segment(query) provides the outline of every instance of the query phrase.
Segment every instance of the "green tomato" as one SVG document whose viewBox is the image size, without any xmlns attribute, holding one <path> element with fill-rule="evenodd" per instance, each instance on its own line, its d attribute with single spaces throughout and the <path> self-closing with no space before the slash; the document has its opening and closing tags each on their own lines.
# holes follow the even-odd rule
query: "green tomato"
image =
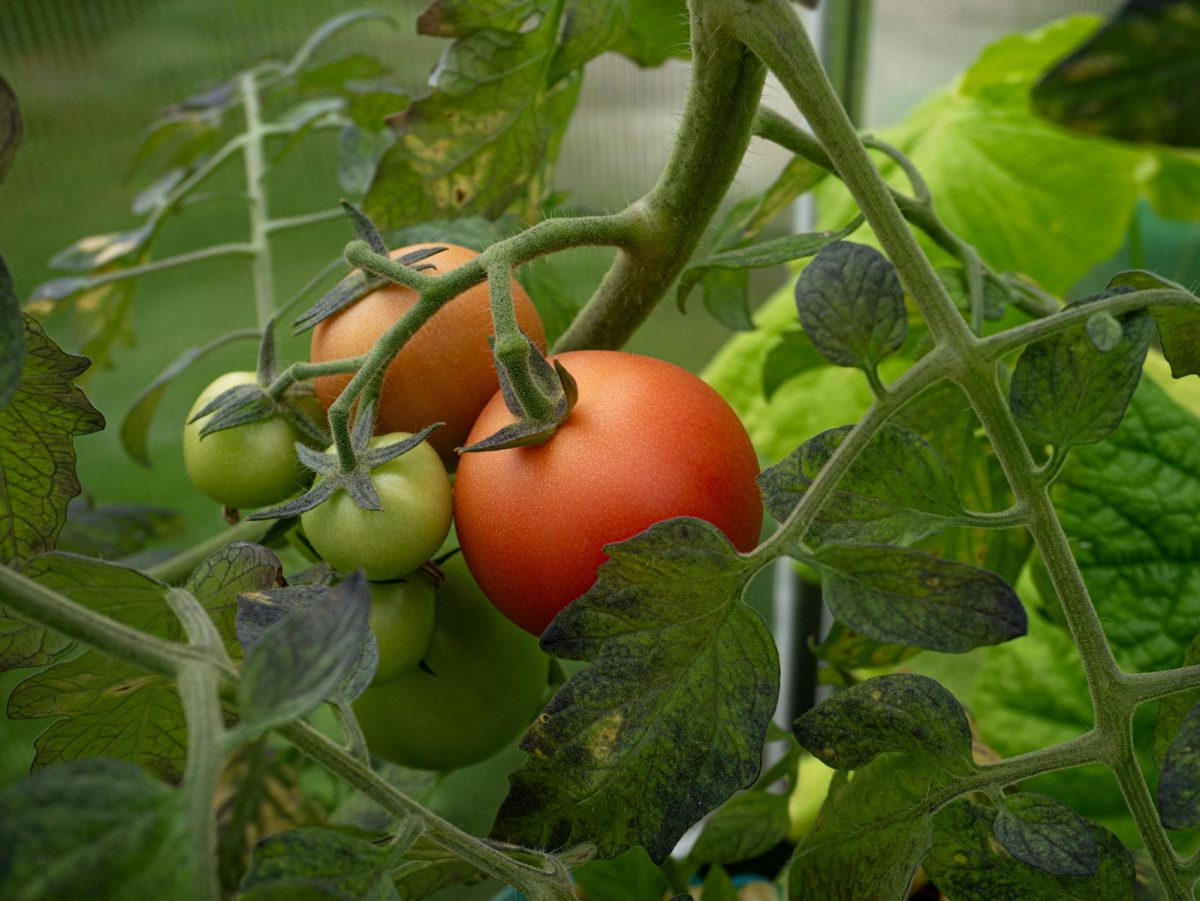
<svg viewBox="0 0 1200 901">
<path fill-rule="evenodd" d="M 224 392 L 239 385 L 257 383 L 253 372 L 235 371 L 222 375 L 201 392 L 188 415 L 183 434 L 183 454 L 186 471 L 193 484 L 210 498 L 229 508 L 255 508 L 277 503 L 303 490 L 311 475 L 298 458 L 293 445 L 300 438 L 291 423 L 279 415 L 213 433 L 201 438 L 200 431 L 209 416 L 193 422 L 189 421 L 197 412 Z"/>
<path fill-rule="evenodd" d="M 311 545 L 332 566 L 347 573 L 363 568 L 369 579 L 377 581 L 397 578 L 417 569 L 438 551 L 449 531 L 452 513 L 451 487 L 447 473 L 436 451 L 425 441 L 372 471 L 371 476 L 383 509 L 372 511 L 359 508 L 344 490 L 338 490 L 324 502 L 301 515 L 301 525 Z M 409 433 L 396 432 L 372 439 L 371 447 L 389 445 L 410 437 Z"/>
<path fill-rule="evenodd" d="M 428 650 L 434 634 L 436 604 L 433 582 L 424 571 L 419 570 L 397 581 L 370 583 L 371 607 L 369 622 L 376 641 L 379 659 L 371 685 L 387 683 L 416 669 Z"/>
<path fill-rule="evenodd" d="M 487 601 L 458 554 L 443 566 L 447 581 L 438 593 L 434 634 L 423 660 L 427 666 L 365 691 L 353 705 L 371 753 L 404 766 L 445 771 L 477 763 L 498 752 L 527 727 L 540 706 L 548 679 L 550 658 L 541 651 L 536 638 L 508 621 Z"/>
</svg>

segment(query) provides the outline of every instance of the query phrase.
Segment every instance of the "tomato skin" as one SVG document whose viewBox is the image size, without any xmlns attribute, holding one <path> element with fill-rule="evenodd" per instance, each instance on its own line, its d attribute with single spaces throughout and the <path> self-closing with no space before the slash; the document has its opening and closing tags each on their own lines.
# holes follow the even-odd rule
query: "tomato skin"
<svg viewBox="0 0 1200 901">
<path fill-rule="evenodd" d="M 254 508 L 275 504 L 302 490 L 311 479 L 311 474 L 301 463 L 293 447 L 299 436 L 293 426 L 280 415 L 212 433 L 202 438 L 199 432 L 210 416 L 194 422 L 190 421 L 197 412 L 227 390 L 240 385 L 257 383 L 255 372 L 233 371 L 218 377 L 201 392 L 188 414 L 183 431 L 183 456 L 188 477 L 199 490 L 222 505 L 232 508 Z"/>
<path fill-rule="evenodd" d="M 415 670 L 427 652 L 433 637 L 436 611 L 435 591 L 431 578 L 422 570 L 418 570 L 401 579 L 385 582 L 370 582 L 371 607 L 369 622 L 378 649 L 378 663 L 371 685 L 386 683 Z"/>
<path fill-rule="evenodd" d="M 660 520 L 678 516 L 699 517 L 721 528 L 738 550 L 746 552 L 756 547 L 762 523 L 762 502 L 756 480 L 759 468 L 752 444 L 736 414 L 716 392 L 695 375 L 662 360 L 615 351 L 575 351 L 557 357 L 578 383 L 579 398 L 569 417 L 550 440 L 542 445 L 463 455 L 455 484 L 455 521 L 465 560 L 486 594 L 504 614 L 527 631 L 540 635 L 559 611 L 590 588 L 606 555 L 603 546 L 632 537 Z M 514 419 L 498 394 L 482 412 L 467 441 L 477 442 Z"/>
<path fill-rule="evenodd" d="M 434 422 L 446 422 L 428 438 L 450 472 L 459 460 L 453 449 L 463 445 L 475 418 L 499 387 L 488 338 L 494 334 L 487 285 L 483 281 L 447 303 L 408 342 L 388 367 L 377 413 L 376 433 L 399 431 L 416 432 Z M 319 363 L 368 353 L 375 340 L 415 304 L 419 296 L 410 288 L 393 284 L 377 290 L 317 325 L 312 332 L 310 359 Z M 422 248 L 446 247 L 420 263 L 435 267 L 424 272 L 429 275 L 443 274 L 479 256 L 472 249 L 444 243 L 415 244 L 391 252 L 393 259 Z M 512 280 L 514 308 L 520 328 L 544 351 L 545 337 L 539 316 L 526 292 Z M 315 379 L 316 394 L 327 410 L 353 375 L 343 374 Z"/>
<path fill-rule="evenodd" d="M 420 669 L 364 691 L 353 705 L 371 753 L 404 766 L 441 770 L 454 769 L 482 761 L 504 747 L 529 724 L 541 703 L 548 679 L 550 658 L 539 649 L 537 640 L 509 623 L 488 601 L 473 580 L 459 554 L 442 566 L 447 581 L 437 594 L 435 631 L 424 659 L 431 673 Z"/>
<path fill-rule="evenodd" d="M 373 470 L 371 476 L 383 509 L 375 511 L 361 509 L 341 488 L 319 505 L 301 514 L 301 525 L 310 544 L 331 565 L 345 573 L 362 567 L 371 581 L 393 579 L 413 572 L 437 552 L 449 531 L 452 512 L 451 488 L 447 474 L 437 454 L 427 442 L 423 441 L 405 453 Z M 392 444 L 411 436 L 401 432 L 372 438 L 371 448 Z"/>
</svg>

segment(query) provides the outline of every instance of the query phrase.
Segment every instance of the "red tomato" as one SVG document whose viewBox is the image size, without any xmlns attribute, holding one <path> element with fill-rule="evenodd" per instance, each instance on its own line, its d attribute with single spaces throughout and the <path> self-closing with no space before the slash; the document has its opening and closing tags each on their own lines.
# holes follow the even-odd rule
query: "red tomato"
<svg viewBox="0 0 1200 901">
<path fill-rule="evenodd" d="M 407 343 L 388 366 L 377 412 L 376 434 L 398 431 L 416 432 L 434 422 L 446 423 L 428 438 L 450 472 L 459 461 L 453 449 L 462 445 L 479 412 L 499 387 L 489 340 L 493 333 L 487 282 L 481 282 L 444 305 Z M 417 293 L 406 287 L 394 284 L 378 289 L 317 325 L 312 332 L 310 360 L 324 362 L 365 354 L 378 338 L 417 302 Z M 411 245 L 390 252 L 394 259 L 419 249 L 440 246 L 446 249 L 423 260 L 428 276 L 443 274 L 479 256 L 472 249 L 444 243 Z M 512 280 L 514 308 L 520 328 L 544 351 L 546 338 L 537 312 L 524 290 Z M 316 394 L 327 410 L 351 378 L 351 373 L 315 379 Z"/>
<path fill-rule="evenodd" d="M 660 520 L 680 516 L 703 518 L 722 529 L 739 551 L 747 552 L 757 545 L 762 519 L 756 454 L 739 418 L 713 389 L 692 373 L 658 359 L 614 351 L 576 351 L 557 357 L 578 382 L 579 400 L 564 425 L 544 445 L 462 455 L 455 487 L 455 523 L 465 561 L 487 596 L 510 620 L 539 636 L 562 608 L 592 587 L 598 566 L 607 558 L 602 547 L 634 536 Z M 514 419 L 498 393 L 485 407 L 467 439 L 469 444 L 483 439 Z"/>
</svg>

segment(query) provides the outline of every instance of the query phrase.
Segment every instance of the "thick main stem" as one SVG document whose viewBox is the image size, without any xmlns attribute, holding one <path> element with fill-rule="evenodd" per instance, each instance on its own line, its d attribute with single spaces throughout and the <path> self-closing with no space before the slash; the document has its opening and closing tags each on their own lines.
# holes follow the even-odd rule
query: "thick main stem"
<svg viewBox="0 0 1200 901">
<path fill-rule="evenodd" d="M 256 78 L 253 70 L 240 75 L 239 88 L 243 102 L 245 125 L 244 164 L 250 223 L 250 244 L 254 252 L 252 268 L 257 322 L 260 329 L 265 329 L 274 312 L 273 262 L 270 244 L 270 221 L 267 197 L 263 183 L 266 171 L 263 149 L 265 136 L 261 115 Z"/>
</svg>

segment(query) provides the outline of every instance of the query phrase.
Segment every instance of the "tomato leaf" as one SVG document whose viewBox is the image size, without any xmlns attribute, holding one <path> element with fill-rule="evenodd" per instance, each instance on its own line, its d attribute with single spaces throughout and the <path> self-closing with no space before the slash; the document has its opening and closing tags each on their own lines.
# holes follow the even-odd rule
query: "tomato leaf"
<svg viewBox="0 0 1200 901">
<path fill-rule="evenodd" d="M 19 388 L 21 371 L 24 357 L 25 328 L 20 305 L 11 274 L 4 259 L 0 255 L 0 411 L 7 405 Z M 0 77 L 0 89 L 4 82 Z"/>
<path fill-rule="evenodd" d="M 651 862 L 643 848 L 636 847 L 611 860 L 593 860 L 573 872 L 573 877 L 578 885 L 592 898 L 618 898 L 624 896 L 635 898 L 664 898 L 668 891 L 668 883 L 661 870 Z"/>
<path fill-rule="evenodd" d="M 759 616 L 738 600 L 754 570 L 713 525 L 682 517 L 657 524 L 634 538 L 605 547 L 611 558 L 600 567 L 596 585 L 557 616 L 541 639 L 544 650 L 557 656 L 590 662 L 561 688 L 521 742 L 530 757 L 511 777 L 512 789 L 500 812 L 496 832 L 540 848 L 598 841 L 598 854 L 606 858 L 641 844 L 655 861 L 662 861 L 701 813 L 713 808 L 753 780 L 760 767 L 762 746 L 778 694 L 778 664 L 774 642 Z"/>
<path fill-rule="evenodd" d="M 987 269 L 983 275 L 983 295 L 984 319 L 990 321 L 1001 321 L 1012 298 L 1008 287 Z M 959 266 L 941 265 L 936 267 L 936 274 L 958 309 L 967 314 L 970 310 L 970 291 L 965 269 Z"/>
<path fill-rule="evenodd" d="M 1083 325 L 1029 345 L 1019 358 L 1013 373 L 1010 394 L 1010 404 L 1017 424 L 1033 449 L 1048 444 L 1060 449 L 1104 441 L 1120 423 L 1136 387 L 1153 332 L 1151 316 L 1142 310 L 1120 316 L 1121 338 L 1107 351 L 1099 350 Z M 1068 309 L 1099 300 L 1110 292 L 1068 304 Z"/>
<path fill-rule="evenodd" d="M 1181 730 L 1185 719 L 1190 711 L 1200 700 L 1200 692 L 1192 690 L 1171 694 L 1159 700 L 1153 740 L 1153 756 L 1156 764 L 1161 768 L 1172 743 Z M 1200 633 L 1192 641 L 1185 652 L 1180 666 L 1191 666 L 1200 663 Z"/>
<path fill-rule="evenodd" d="M 835 776 L 817 821 L 796 850 L 788 870 L 789 901 L 856 901 L 863 898 L 904 898 L 921 861 L 932 842 L 931 812 L 937 804 L 936 793 L 954 782 L 945 772 L 931 767 L 923 760 L 889 753 L 857 771 L 848 783 L 843 773 Z"/>
<path fill-rule="evenodd" d="M 795 285 L 796 306 L 803 329 L 820 352 L 835 364 L 872 371 L 885 358 L 902 345 L 907 332 L 907 318 L 903 290 L 894 267 L 884 255 L 870 246 L 837 240 L 823 248 L 802 272 Z"/>
<path fill-rule="evenodd" d="M 1015 858 L 1033 867 L 1056 876 L 1090 876 L 1097 872 L 1099 865 L 1099 850 L 1094 827 L 1060 801 L 1048 796 L 1021 792 L 1003 796 L 998 804 L 993 833 L 1004 849 Z"/>
<path fill-rule="evenodd" d="M 790 825 L 787 796 L 759 791 L 751 791 L 733 797 L 710 815 L 706 820 L 702 831 L 690 853 L 691 858 L 702 863 L 734 863 L 759 857 L 787 839 Z"/>
<path fill-rule="evenodd" d="M 2 183 L 10 170 L 23 137 L 23 123 L 19 104 L 14 91 L 4 78 L 0 75 L 0 183 Z"/>
<path fill-rule="evenodd" d="M 825 544 L 806 560 L 823 572 L 824 599 L 837 619 L 878 641 L 907 644 L 931 650 L 958 653 L 985 645 L 1001 643 L 1026 633 L 1026 612 L 1012 588 L 1001 578 L 987 571 L 906 548 L 882 545 L 851 545 Z"/>
<path fill-rule="evenodd" d="M 915 674 L 900 673 L 876 677 L 857 684 L 835 695 L 808 711 L 795 722 L 794 731 L 800 744 L 828 766 L 844 770 L 860 768 L 882 753 L 898 751 L 914 757 L 924 757 L 949 772 L 965 773 L 973 769 L 971 730 L 965 713 L 959 703 L 947 689 L 931 678 Z"/>
<path fill-rule="evenodd" d="M 62 353 L 33 318 L 25 315 L 23 337 L 24 355 L 20 379 L 6 406 L 0 408 L 0 468 L 5 473 L 0 492 L 0 510 L 8 511 L 0 518 L 0 561 L 7 563 L 25 561 L 52 548 L 66 518 L 68 501 L 81 490 L 75 471 L 74 438 L 103 429 L 104 419 L 73 383 L 89 365 L 86 359 Z M 27 426 L 34 421 L 39 426 L 35 435 Z"/>
<path fill-rule="evenodd" d="M 90 497 L 78 497 L 69 502 L 67 519 L 59 536 L 57 547 L 60 551 L 109 560 L 115 560 L 135 554 L 150 542 L 176 535 L 183 529 L 184 521 L 180 513 L 166 508 L 143 505 L 97 503 Z"/>
<path fill-rule="evenodd" d="M 1188 711 L 1182 722 L 1178 733 L 1169 746 L 1163 761 L 1158 788 L 1157 801 L 1163 825 L 1171 829 L 1189 829 L 1200 825 L 1200 701 Z"/>
<path fill-rule="evenodd" d="M 174 790 L 131 765 L 109 759 L 81 760 L 45 770 L 0 792 L 0 847 L 4 847 L 4 866 L 0 867 L 0 895 L 11 898 L 188 898 L 194 889 L 182 800 Z"/>
<path fill-rule="evenodd" d="M 1157 328 L 1163 353 L 1170 364 L 1173 377 L 1178 379 L 1188 375 L 1200 375 L 1200 302 L 1194 307 L 1175 306 L 1151 308 L 1150 312 Z M 1161 288 L 1178 290 L 1190 294 L 1182 285 L 1147 271 L 1133 270 L 1119 273 L 1109 280 L 1108 289 L 1124 287 L 1140 290 Z"/>
<path fill-rule="evenodd" d="M 393 855 L 388 848 L 332 830 L 313 827 L 291 830 L 267 837 L 255 847 L 249 870 L 241 884 L 239 896 L 247 900 L 280 898 L 318 884 L 333 897 L 360 898 L 369 901 L 397 901 L 401 898 L 390 878 Z"/>
<path fill-rule="evenodd" d="M 205 559 L 193 570 L 184 586 L 210 613 L 230 657 L 235 661 L 241 659 L 243 652 L 237 633 L 237 615 L 239 607 L 239 597 L 279 587 L 283 582 L 282 565 L 274 553 L 261 545 L 244 542 L 234 542 L 227 545 Z"/>
<path fill-rule="evenodd" d="M 1094 838 L 1098 861 L 1093 875 L 1055 875 L 1002 853 L 998 846 L 994 826 L 998 810 L 962 799 L 951 802 L 934 817 L 934 845 L 924 859 L 925 870 L 941 891 L 951 897 L 1061 899 L 1065 901 L 1082 898 L 1134 899 L 1135 874 L 1132 856 L 1116 836 L 1099 826 L 1084 822 Z"/>
<path fill-rule="evenodd" d="M 237 627 L 246 655 L 238 688 L 238 709 L 245 727 L 258 733 L 304 716 L 330 697 L 350 702 L 369 685 L 378 662 L 378 651 L 368 625 L 371 598 L 364 574 L 356 572 L 334 588 L 284 588 L 239 597 Z"/>
<path fill-rule="evenodd" d="M 781 386 L 792 378 L 806 372 L 826 366 L 827 362 L 800 328 L 782 333 L 774 344 L 768 350 L 762 366 L 762 396 L 769 400 Z"/>
<path fill-rule="evenodd" d="M 1194 0 L 1136 0 L 1126 3 L 1117 15 L 1041 78 L 1032 91 L 1034 109 L 1056 123 L 1081 132 L 1131 141 L 1195 147 L 1200 145 L 1200 97 L 1193 88 L 1200 80 L 1200 32 Z"/>
<path fill-rule="evenodd" d="M 688 9 L 684 0 L 660 0 L 654 3 L 631 3 L 626 34 L 614 43 L 611 49 L 628 57 L 640 66 L 647 67 L 659 66 L 671 58 L 686 59 L 690 57 Z M 578 0 L 579 5 L 587 4 L 592 0 Z"/>
<path fill-rule="evenodd" d="M 893 667 L 920 652 L 919 648 L 904 645 L 879 642 L 835 621 L 823 641 L 812 649 L 815 655 L 835 669 L 852 670 L 867 667 L 874 668 Z"/>
<path fill-rule="evenodd" d="M 920 436 L 900 426 L 886 424 L 857 457 L 823 505 L 804 539 L 811 542 L 910 544 L 957 523 L 965 517 L 951 471 L 938 452 Z M 767 511 L 781 523 L 787 518 L 808 489 L 813 480 L 851 430 L 850 426 L 826 431 L 810 439 L 780 463 L 764 471 L 758 478 Z"/>
</svg>

